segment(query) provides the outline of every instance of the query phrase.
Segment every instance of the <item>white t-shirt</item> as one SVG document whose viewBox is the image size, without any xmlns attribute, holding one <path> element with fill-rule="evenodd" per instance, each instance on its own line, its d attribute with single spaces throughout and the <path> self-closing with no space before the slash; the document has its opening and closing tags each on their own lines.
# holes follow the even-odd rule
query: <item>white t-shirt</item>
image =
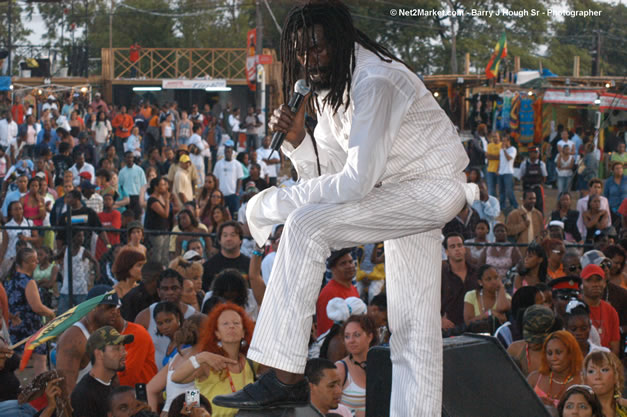
<svg viewBox="0 0 627 417">
<path fill-rule="evenodd" d="M 501 149 L 500 151 L 499 168 L 498 175 L 509 174 L 514 174 L 514 163 L 517 152 L 515 147 L 511 146 L 507 150 Z M 506 152 L 511 158 L 509 161 L 505 156 Z"/>
<path fill-rule="evenodd" d="M 236 194 L 237 190 L 237 185 L 238 179 L 244 176 L 243 168 L 240 162 L 234 159 L 230 161 L 226 161 L 226 159 L 221 159 L 216 164 L 214 170 L 214 175 L 218 178 L 220 186 L 219 187 L 222 192 L 225 196 L 229 195 Z"/>
<path fill-rule="evenodd" d="M 573 175 L 573 172 L 572 168 L 570 169 L 556 169 L 558 176 L 563 177 L 567 177 Z M 574 159 L 573 155 L 569 155 L 569 157 L 567 160 L 562 162 L 563 165 L 568 165 Z M 555 159 L 556 167 L 559 159 L 560 161 L 561 156 L 559 153 L 558 155 L 556 155 Z"/>
<path fill-rule="evenodd" d="M 561 140 L 557 142 L 558 150 L 562 148 L 565 145 L 567 145 L 569 149 L 569 153 L 574 154 L 575 152 L 575 143 L 571 140 L 570 139 L 567 141 Z"/>
<path fill-rule="evenodd" d="M 228 121 L 230 126 L 233 133 L 237 133 L 240 132 L 240 122 L 238 118 L 231 114 L 229 117 Z"/>
<path fill-rule="evenodd" d="M 269 280 L 272 269 L 276 254 L 276 252 L 272 252 L 263 258 L 261 266 L 262 277 L 266 285 L 267 285 Z"/>
<path fill-rule="evenodd" d="M 245 225 L 246 223 L 246 209 L 247 203 L 243 203 L 238 210 L 238 214 L 237 221 L 240 223 Z"/>
<path fill-rule="evenodd" d="M 262 159 L 267 159 L 270 157 L 270 153 L 272 153 L 272 149 L 270 147 L 267 149 L 261 147 L 257 149 L 257 159 L 260 163 L 264 163 Z M 266 164 L 266 171 L 269 177 L 278 177 L 278 168 L 280 164 Z M 278 152 L 275 152 L 271 159 L 279 158 Z"/>
<path fill-rule="evenodd" d="M 9 140 L 9 124 L 7 119 L 0 119 L 0 145 L 5 147 L 8 146 Z"/>
</svg>

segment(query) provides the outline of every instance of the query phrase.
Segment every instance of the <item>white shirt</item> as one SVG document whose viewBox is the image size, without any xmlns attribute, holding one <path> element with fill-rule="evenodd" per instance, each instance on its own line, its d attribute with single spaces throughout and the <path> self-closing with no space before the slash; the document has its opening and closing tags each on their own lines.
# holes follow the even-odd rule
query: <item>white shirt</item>
<svg viewBox="0 0 627 417">
<path fill-rule="evenodd" d="M 214 174 L 219 181 L 219 188 L 225 196 L 229 195 L 236 194 L 237 190 L 237 185 L 238 179 L 243 177 L 244 174 L 242 166 L 240 162 L 234 159 L 230 161 L 226 161 L 226 159 L 217 160 L 214 170 Z"/>
<path fill-rule="evenodd" d="M 133 152 L 134 156 L 141 157 L 140 142 L 138 137 L 134 135 L 130 135 L 127 140 L 124 144 L 124 150 L 125 152 L 129 151 Z"/>
<path fill-rule="evenodd" d="M 257 159 L 260 164 L 264 163 L 266 166 L 266 171 L 269 177 L 278 177 L 278 169 L 281 164 L 266 164 L 262 160 L 270 158 L 270 154 L 272 153 L 272 149 L 269 147 L 267 148 L 261 147 L 257 149 Z M 271 159 L 279 159 L 279 152 L 274 152 Z"/>
<path fill-rule="evenodd" d="M 247 220 L 253 236 L 258 244 L 263 244 L 271 232 L 274 224 L 283 223 L 295 209 L 309 204 L 342 203 L 362 200 L 380 181 L 384 184 L 437 176 L 459 179 L 460 183 L 466 183 L 462 173 L 469 161 L 454 126 L 419 78 L 402 64 L 395 61 L 387 63 L 360 45 L 355 45 L 356 62 L 350 92 L 350 104 L 347 109 L 343 104 L 334 115 L 329 105 L 322 108 L 323 91 L 317 98 L 321 107 L 315 132 L 322 176 L 318 175 L 316 157 L 311 138 L 308 134 L 297 148 L 285 141 L 282 147 L 284 154 L 291 159 L 302 181 L 291 187 L 279 188 L 271 187 L 251 198 L 247 208 Z M 463 187 L 471 204 L 478 191 L 475 184 Z"/>
<path fill-rule="evenodd" d="M 95 133 L 95 140 L 96 144 L 104 144 L 112 130 L 111 124 L 108 119 L 104 122 L 94 121 L 92 125 L 92 129 Z"/>
<path fill-rule="evenodd" d="M 57 106 L 56 102 L 50 103 L 47 102 L 42 105 L 42 112 L 49 109 L 51 110 L 53 109 L 58 110 L 58 106 Z"/>
<path fill-rule="evenodd" d="M 18 134 L 18 126 L 16 122 L 12 120 L 8 125 L 8 130 L 9 140 L 14 139 L 16 139 Z"/>
<path fill-rule="evenodd" d="M 63 115 L 60 115 L 57 119 L 56 124 L 64 129 L 69 132 L 71 130 L 71 126 L 70 125 L 67 117 Z"/>
<path fill-rule="evenodd" d="M 499 152 L 499 168 L 498 175 L 510 174 L 514 174 L 514 165 L 515 159 L 517 152 L 515 147 L 511 146 L 507 150 L 501 149 Z M 511 157 L 510 161 L 506 158 L 505 153 Z"/>
<path fill-rule="evenodd" d="M 560 149 L 565 145 L 567 145 L 569 148 L 569 153 L 574 154 L 575 152 L 575 143 L 571 140 L 570 139 L 566 141 L 562 140 L 559 140 L 557 144 L 558 150 L 562 150 Z"/>
<path fill-rule="evenodd" d="M 487 154 L 488 144 L 488 142 L 486 138 L 482 136 L 479 136 L 479 140 L 480 140 L 483 152 Z M 489 163 L 488 162 L 487 156 L 485 159 L 485 164 Z"/>
<path fill-rule="evenodd" d="M 9 124 L 7 119 L 0 119 L 0 145 L 4 146 L 8 146 L 9 138 Z"/>
<path fill-rule="evenodd" d="M 231 114 L 228 119 L 229 124 L 231 127 L 232 132 L 234 132 L 235 133 L 240 131 L 240 122 L 238 118 Z"/>
<path fill-rule="evenodd" d="M 579 216 L 577 222 L 577 226 L 583 239 L 585 240 L 587 233 L 587 229 L 583 220 L 583 212 L 588 209 L 588 205 L 589 195 L 578 200 L 577 203 L 576 208 L 579 213 Z M 600 198 L 600 210 L 605 210 L 607 214 L 608 219 L 611 219 L 611 214 L 607 198 L 601 195 Z"/>
<path fill-rule="evenodd" d="M 276 250 L 275 252 L 272 252 L 263 258 L 261 266 L 262 277 L 266 285 L 267 285 L 269 280 L 272 269 L 276 254 Z"/>
<path fill-rule="evenodd" d="M 94 166 L 86 162 L 85 162 L 80 170 L 76 167 L 76 163 L 69 168 L 73 175 L 73 182 L 74 186 L 78 186 L 82 179 L 79 175 L 80 173 L 87 172 L 91 174 L 91 178 L 90 182 L 95 185 L 95 171 Z"/>
<path fill-rule="evenodd" d="M 573 170 L 572 168 L 568 169 L 561 169 L 557 168 L 557 164 L 560 159 L 561 161 L 561 154 L 559 154 L 555 156 L 556 169 L 558 176 L 563 177 L 568 177 L 573 175 Z M 568 160 L 564 161 L 562 159 L 562 164 L 567 165 L 573 160 L 574 156 L 571 154 L 569 154 Z"/>
</svg>

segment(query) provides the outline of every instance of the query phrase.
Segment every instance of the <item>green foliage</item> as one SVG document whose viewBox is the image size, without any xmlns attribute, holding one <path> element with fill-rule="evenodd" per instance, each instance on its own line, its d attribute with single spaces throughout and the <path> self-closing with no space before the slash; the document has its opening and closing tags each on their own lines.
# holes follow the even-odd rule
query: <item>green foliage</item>
<svg viewBox="0 0 627 417">
<path fill-rule="evenodd" d="M 558 74 L 571 74 L 574 54 L 581 56 L 581 75 L 591 74 L 596 52 L 596 32 L 600 31 L 602 38 L 602 71 L 606 74 L 626 74 L 627 7 L 623 4 L 602 3 L 592 0 L 569 0 L 565 3 L 554 0 L 412 0 L 346 0 L 357 27 L 395 53 L 417 71 L 424 74 L 463 72 L 465 54 L 470 53 L 471 72 L 482 74 L 501 32 L 506 31 L 508 46 L 508 57 L 501 65 L 512 69 L 513 56 L 519 56 L 523 68 L 538 69 L 540 64 Z M 113 47 L 127 47 L 136 42 L 145 47 L 215 47 L 219 48 L 244 47 L 247 31 L 255 26 L 255 0 L 116 0 L 113 22 Z M 110 0 L 89 0 L 75 3 L 72 10 L 64 16 L 63 9 L 71 6 L 55 3 L 38 5 L 48 32 L 46 38 L 51 44 L 59 44 L 58 27 L 63 24 L 66 42 L 70 35 L 69 27 L 73 21 L 80 27 L 87 26 L 87 39 L 93 56 L 99 56 L 101 47 L 108 47 Z M 280 35 L 265 5 L 261 3 L 264 47 L 278 50 Z M 393 16 L 389 11 L 401 7 L 443 11 L 450 10 L 463 11 L 459 16 L 423 16 L 409 17 Z M 602 17 L 567 17 L 553 20 L 545 11 L 556 4 L 572 10 L 601 10 Z M 293 0 L 272 0 L 268 3 L 281 26 Z M 496 12 L 503 9 L 511 11 L 536 10 L 538 15 L 518 16 L 496 16 Z M 122 2 L 145 12 L 137 12 L 119 5 Z M 168 16 L 157 16 L 146 11 L 163 13 Z M 484 13 L 473 16 L 472 10 Z M 6 4 L 0 3 L 1 10 Z"/>
<path fill-rule="evenodd" d="M 625 23 L 627 19 L 627 6 L 620 2 L 616 4 L 601 3 L 591 0 L 568 0 L 568 6 L 570 10 L 597 10 L 601 12 L 601 16 L 577 17 L 570 17 L 564 18 L 563 22 L 556 22 L 553 27 L 558 38 L 551 40 L 547 54 L 549 58 L 549 67 L 554 67 L 559 70 L 553 72 L 564 74 L 572 74 L 572 66 L 573 56 L 577 55 L 581 56 L 580 75 L 592 75 L 597 46 L 597 35 L 601 34 L 601 73 L 611 75 L 624 75 L 627 71 L 627 27 Z M 562 71 L 559 71 L 564 64 L 566 68 Z"/>
<path fill-rule="evenodd" d="M 11 7 L 12 7 L 11 26 L 12 44 L 24 44 L 27 36 L 28 36 L 33 32 L 30 30 L 25 28 L 21 15 L 24 12 L 28 12 L 31 6 L 12 0 Z M 0 39 L 2 39 L 2 45 L 5 46 L 8 40 L 8 25 L 9 21 L 8 12 L 9 1 L 0 2 Z"/>
</svg>

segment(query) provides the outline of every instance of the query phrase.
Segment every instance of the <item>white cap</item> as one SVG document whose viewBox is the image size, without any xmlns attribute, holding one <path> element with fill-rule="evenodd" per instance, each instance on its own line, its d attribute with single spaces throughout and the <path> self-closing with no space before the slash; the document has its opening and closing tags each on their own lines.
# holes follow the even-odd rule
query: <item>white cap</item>
<svg viewBox="0 0 627 417">
<path fill-rule="evenodd" d="M 344 299 L 337 297 L 330 300 L 327 305 L 326 308 L 328 318 L 336 322 L 344 323 L 351 315 L 356 315 L 365 314 L 367 311 L 367 306 L 360 298 L 354 297 L 349 297 Z"/>
<path fill-rule="evenodd" d="M 562 229 L 564 229 L 565 226 L 563 222 L 559 220 L 553 220 L 549 223 L 549 227 L 551 227 L 556 226 L 554 227 L 559 227 Z"/>
<path fill-rule="evenodd" d="M 52 95 L 49 95 L 48 98 L 48 100 L 54 100 L 52 101 L 56 100 L 56 97 Z"/>
<path fill-rule="evenodd" d="M 202 258 L 202 257 L 197 251 L 193 250 L 188 250 L 183 256 L 183 258 L 187 261 L 191 261 L 195 259 L 193 258 Z"/>
</svg>

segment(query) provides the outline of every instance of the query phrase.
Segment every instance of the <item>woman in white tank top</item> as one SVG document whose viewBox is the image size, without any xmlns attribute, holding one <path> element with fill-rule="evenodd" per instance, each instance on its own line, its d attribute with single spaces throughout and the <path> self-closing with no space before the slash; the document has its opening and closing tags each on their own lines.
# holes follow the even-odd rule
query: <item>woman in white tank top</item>
<svg viewBox="0 0 627 417">
<path fill-rule="evenodd" d="M 162 410 L 161 417 L 166 417 L 168 413 L 172 400 L 182 393 L 189 389 L 194 389 L 195 386 L 193 381 L 186 384 L 179 384 L 172 382 L 171 377 L 179 365 L 185 362 L 187 358 L 197 353 L 195 346 L 198 340 L 198 329 L 204 316 L 200 314 L 194 314 L 184 321 L 182 325 L 174 336 L 174 340 L 177 344 L 177 353 L 170 361 L 167 366 L 163 367 L 152 379 L 147 386 L 148 402 L 153 412 L 158 412 L 159 399 L 162 398 L 162 393 L 165 389 L 166 396 L 166 400 Z"/>
<path fill-rule="evenodd" d="M 371 318 L 366 315 L 352 315 L 345 323 L 343 329 L 344 341 L 346 349 L 349 355 L 336 363 L 343 382 L 342 397 L 340 403 L 348 408 L 354 413 L 355 417 L 365 417 L 366 405 L 366 369 L 368 348 L 377 344 L 377 332 L 376 327 Z"/>
</svg>

